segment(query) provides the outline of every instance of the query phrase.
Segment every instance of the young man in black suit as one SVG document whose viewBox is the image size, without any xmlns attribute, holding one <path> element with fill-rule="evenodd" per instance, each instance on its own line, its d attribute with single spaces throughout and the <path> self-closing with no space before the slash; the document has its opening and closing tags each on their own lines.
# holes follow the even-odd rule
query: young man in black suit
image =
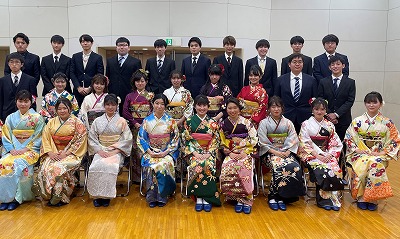
<svg viewBox="0 0 400 239">
<path fill-rule="evenodd" d="M 322 40 L 322 43 L 326 52 L 314 58 L 314 60 L 313 73 L 318 82 L 322 79 L 326 77 L 331 76 L 332 72 L 329 68 L 329 59 L 333 56 L 337 56 L 341 57 L 344 61 L 345 63 L 345 67 L 343 70 L 343 75 L 348 76 L 349 76 L 349 64 L 347 56 L 336 52 L 336 49 L 339 43 L 339 40 L 337 36 L 332 34 L 328 34 L 330 35 L 326 35 Z"/>
<path fill-rule="evenodd" d="M 222 79 L 226 85 L 228 85 L 232 92 L 232 94 L 235 98 L 243 87 L 243 64 L 242 59 L 234 55 L 234 49 L 236 45 L 236 39 L 232 36 L 226 36 L 223 40 L 223 46 L 225 49 L 225 54 L 215 57 L 212 64 L 223 64 L 225 71 L 221 77 L 221 81 Z"/>
<path fill-rule="evenodd" d="M 182 60 L 182 66 L 181 70 L 182 74 L 186 76 L 186 80 L 184 83 L 184 87 L 190 91 L 193 99 L 198 95 L 201 88 L 206 82 L 209 78 L 208 73 L 208 69 L 211 64 L 211 60 L 200 52 L 202 44 L 201 40 L 197 37 L 193 37 L 189 40 L 188 44 L 191 54 L 192 55 Z"/>
<path fill-rule="evenodd" d="M 23 56 L 15 52 L 7 56 L 7 64 L 10 69 L 10 74 L 0 78 L 0 119 L 4 122 L 7 116 L 13 113 L 17 110 L 16 104 L 15 97 L 18 92 L 22 90 L 27 90 L 35 97 L 37 97 L 37 92 L 35 80 L 32 76 L 22 72 L 21 69 L 24 65 L 24 60 Z"/>
<path fill-rule="evenodd" d="M 290 71 L 292 72 L 280 76 L 277 81 L 278 82 L 275 89 L 275 95 L 280 96 L 284 103 L 284 116 L 292 121 L 297 133 L 299 133 L 301 126 L 302 122 L 309 118 L 311 115 L 311 107 L 309 103 L 310 98 L 317 96 L 318 84 L 314 77 L 304 73 L 302 73 L 303 63 L 303 59 L 302 55 L 298 53 L 295 53 L 288 57 Z"/>
<path fill-rule="evenodd" d="M 27 51 L 30 42 L 28 36 L 27 36 L 23 33 L 17 33 L 13 38 L 14 46 L 15 46 L 18 53 L 21 54 L 24 59 L 24 66 L 22 69 L 23 72 L 31 76 L 35 79 L 35 82 L 36 86 L 39 82 L 40 78 L 40 60 L 39 56 L 36 55 Z M 4 71 L 4 75 L 7 75 L 11 73 L 11 70 L 7 62 L 5 64 Z"/>
<path fill-rule="evenodd" d="M 256 43 L 256 47 L 258 54 L 257 56 L 246 61 L 245 70 L 245 77 L 244 84 L 245 86 L 249 85 L 249 73 L 251 65 L 259 65 L 263 72 L 263 75 L 260 81 L 264 88 L 267 92 L 270 97 L 274 95 L 274 90 L 277 80 L 277 67 L 276 60 L 275 60 L 266 56 L 270 47 L 270 43 L 265 39 L 261 39 Z"/>
<path fill-rule="evenodd" d="M 106 75 L 109 79 L 108 91 L 120 97 L 122 102 L 119 106 L 119 112 L 122 113 L 123 103 L 126 97 L 132 90 L 131 82 L 131 78 L 134 72 L 143 67 L 140 60 L 136 58 L 129 55 L 130 46 L 130 42 L 127 38 L 123 37 L 119 37 L 116 41 L 116 47 L 117 55 L 107 59 L 106 70 Z"/>
<path fill-rule="evenodd" d="M 74 86 L 73 94 L 76 98 L 80 107 L 85 96 L 91 92 L 91 88 L 90 88 L 92 77 L 97 74 L 104 74 L 104 67 L 103 63 L 102 56 L 93 52 L 91 48 L 93 44 L 93 39 L 89 34 L 85 34 L 79 37 L 79 41 L 82 47 L 83 51 L 76 53 L 72 56 L 70 68 L 70 77 Z"/>
<path fill-rule="evenodd" d="M 327 77 L 320 80 L 318 90 L 318 96 L 323 98 L 328 101 L 327 117 L 331 122 L 335 124 L 336 131 L 341 140 L 344 140 L 345 133 L 352 120 L 351 109 L 354 103 L 355 99 L 356 92 L 355 81 L 342 73 L 345 66 L 345 60 L 338 56 L 332 56 L 329 61 L 329 68 L 332 72 L 332 75 Z"/>
<path fill-rule="evenodd" d="M 54 74 L 60 72 L 65 74 L 69 80 L 70 70 L 70 62 L 71 58 L 61 53 L 61 50 L 64 45 L 65 41 L 63 37 L 59 35 L 53 35 L 50 40 L 53 51 L 53 53 L 42 58 L 41 65 L 41 75 L 44 86 L 42 93 L 42 96 L 44 96 L 52 90 L 54 86 L 51 80 Z M 69 93 L 73 93 L 72 92 L 69 81 L 67 83 L 66 89 Z"/>
<path fill-rule="evenodd" d="M 158 39 L 154 42 L 154 46 L 157 56 L 147 60 L 145 69 L 149 72 L 149 82 L 147 86 L 148 90 L 156 94 L 163 93 L 167 89 L 171 87 L 172 85 L 170 78 L 170 74 L 175 68 L 175 61 L 165 56 L 165 52 L 167 47 L 166 41 L 162 39 Z"/>
<path fill-rule="evenodd" d="M 290 39 L 290 44 L 293 51 L 292 54 L 297 53 L 301 54 L 301 51 L 304 45 L 304 39 L 300 36 L 295 36 Z M 302 72 L 309 75 L 313 75 L 312 70 L 312 58 L 303 54 L 303 68 Z M 289 56 L 282 58 L 281 69 L 281 75 L 283 75 L 290 72 L 288 61 Z"/>
</svg>

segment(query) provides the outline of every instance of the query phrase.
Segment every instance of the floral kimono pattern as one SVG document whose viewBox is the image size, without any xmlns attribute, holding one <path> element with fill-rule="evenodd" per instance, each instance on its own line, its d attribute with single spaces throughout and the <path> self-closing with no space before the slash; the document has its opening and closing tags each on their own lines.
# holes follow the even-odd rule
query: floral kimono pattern
<svg viewBox="0 0 400 239">
<path fill-rule="evenodd" d="M 144 175 L 145 187 L 147 192 L 146 197 L 147 202 L 160 202 L 167 203 L 167 196 L 172 194 L 176 188 L 175 178 L 174 163 L 179 153 L 178 149 L 179 141 L 179 134 L 177 125 L 175 120 L 168 115 L 164 113 L 162 117 L 158 118 L 153 114 L 145 118 L 142 125 L 139 130 L 137 141 L 139 148 L 143 154 L 141 164 L 145 169 Z M 164 158 L 153 158 L 146 152 L 149 149 L 156 153 L 165 152 L 169 152 Z"/>
<path fill-rule="evenodd" d="M 100 95 L 94 94 L 96 93 L 92 93 L 84 97 L 81 107 L 78 118 L 79 117 L 86 127 L 88 131 L 89 130 L 92 123 L 96 118 L 104 114 L 105 111 L 104 106 L 104 100 L 105 96 L 109 93 L 103 93 Z"/>
<path fill-rule="evenodd" d="M 299 136 L 300 145 L 299 145 L 298 154 L 302 161 L 306 162 L 310 171 L 311 181 L 315 182 L 317 191 L 316 196 L 318 206 L 335 206 L 340 207 L 341 205 L 337 191 L 322 190 L 321 185 L 331 182 L 338 185 L 342 183 L 341 179 L 342 175 L 342 171 L 338 163 L 341 152 L 343 146 L 337 134 L 336 134 L 334 125 L 325 119 L 319 122 L 312 116 L 302 124 Z M 325 156 L 329 154 L 334 156 L 329 163 L 323 162 L 311 154 L 314 152 Z"/>
<path fill-rule="evenodd" d="M 121 117 L 117 113 L 110 119 L 104 114 L 98 118 L 95 119 L 89 132 L 88 142 L 89 144 L 89 155 L 94 155 L 92 162 L 89 168 L 87 183 L 87 188 L 89 193 L 92 198 L 116 198 L 116 184 L 118 172 L 123 165 L 125 157 L 130 156 L 132 143 L 132 134 L 125 119 Z M 106 151 L 104 152 L 115 150 L 113 149 L 118 149 L 122 152 L 103 159 L 97 152 L 101 150 Z"/>
<path fill-rule="evenodd" d="M 45 124 L 43 118 L 32 109 L 28 109 L 30 110 L 23 115 L 18 111 L 8 116 L 2 128 L 2 140 L 3 144 L 2 155 L 0 159 L 0 201 L 6 203 L 11 202 L 15 200 L 20 203 L 34 199 L 34 194 L 30 191 L 33 183 L 33 166 L 39 158 L 39 152 L 42 140 L 41 138 L 42 130 Z M 21 155 L 11 155 L 10 150 L 20 150 L 25 148 L 29 150 Z"/>
<path fill-rule="evenodd" d="M 229 117 L 222 121 L 220 129 L 221 146 L 226 148 L 233 152 L 244 152 L 248 155 L 246 157 L 237 161 L 231 158 L 228 154 L 224 160 L 221 169 L 220 181 L 223 195 L 225 195 L 225 200 L 234 200 L 251 206 L 253 203 L 253 197 L 252 193 L 254 189 L 253 174 L 254 164 L 254 160 L 251 154 L 255 152 L 255 147 L 258 142 L 257 131 L 251 122 L 247 119 L 239 115 L 238 121 L 234 123 L 230 121 Z"/>
<path fill-rule="evenodd" d="M 189 173 L 188 190 L 189 194 L 195 199 L 198 197 L 203 199 L 207 202 L 216 205 L 221 205 L 220 197 L 216 183 L 216 168 L 217 152 L 220 142 L 218 123 L 207 115 L 202 119 L 196 114 L 189 118 L 184 124 L 185 131 L 183 132 L 186 144 L 185 150 L 185 154 L 189 156 L 189 160 L 188 173 Z M 210 154 L 209 158 L 202 160 L 198 159 L 191 153 L 196 152 L 202 154 Z"/>
<path fill-rule="evenodd" d="M 190 91 L 182 87 L 176 90 L 172 87 L 170 88 L 165 90 L 163 94 L 167 97 L 170 102 L 166 107 L 166 112 L 172 117 L 177 120 L 181 119 L 184 115 L 186 119 L 187 119 L 192 116 L 193 112 L 193 99 L 191 96 Z"/>
<path fill-rule="evenodd" d="M 228 86 L 224 84 L 215 84 L 217 85 L 211 84 L 209 80 L 200 90 L 200 94 L 203 95 L 207 96 L 210 102 L 210 106 L 208 111 L 207 113 L 210 117 L 214 117 L 220 113 L 221 112 L 225 112 L 226 110 L 226 104 L 229 98 L 232 97 L 232 92 Z"/>
<path fill-rule="evenodd" d="M 272 149 L 282 152 L 290 151 L 291 153 L 287 158 L 281 157 L 271 154 L 267 154 L 267 163 L 272 171 L 272 177 L 269 192 L 269 199 L 274 199 L 277 201 L 282 200 L 287 203 L 290 202 L 297 201 L 299 196 L 305 195 L 305 191 L 303 177 L 301 167 L 299 163 L 293 155 L 297 153 L 299 142 L 298 137 L 292 122 L 283 116 L 278 122 L 270 116 L 261 121 L 258 130 L 260 149 L 260 155 L 263 155 Z"/>
<path fill-rule="evenodd" d="M 351 164 L 353 169 L 354 177 L 352 184 L 352 197 L 355 199 L 363 198 L 367 202 L 383 199 L 394 196 L 387 176 L 386 169 L 389 160 L 393 159 L 397 160 L 397 155 L 399 151 L 400 137 L 397 129 L 392 121 L 384 116 L 380 113 L 372 120 L 365 112 L 363 115 L 354 119 L 346 132 L 345 139 L 347 147 L 347 162 Z M 385 152 L 384 156 L 374 156 L 370 154 L 360 154 L 356 153 L 355 149 L 365 150 L 376 153 Z"/>
<path fill-rule="evenodd" d="M 63 123 L 60 118 L 56 117 L 50 120 L 44 128 L 42 135 L 42 145 L 40 151 L 40 158 L 41 164 L 32 189 L 36 196 L 40 197 L 54 205 L 60 202 L 66 203 L 70 203 L 70 198 L 77 180 L 74 174 L 79 167 L 82 159 L 87 150 L 87 133 L 85 125 L 78 118 L 72 115 Z M 58 161 L 50 159 L 48 155 L 49 152 L 60 152 L 62 151 L 72 153 L 65 158 Z"/>
<path fill-rule="evenodd" d="M 46 123 L 52 118 L 54 118 L 56 115 L 55 105 L 57 101 L 60 97 L 68 99 L 72 104 L 72 112 L 74 115 L 78 115 L 79 110 L 79 106 L 77 101 L 75 97 L 67 91 L 64 90 L 61 94 L 58 94 L 54 88 L 50 92 L 45 95 L 43 99 L 41 104 L 42 108 L 39 112 L 43 117 Z"/>
<path fill-rule="evenodd" d="M 267 113 L 268 96 L 266 91 L 261 83 L 256 86 L 245 86 L 241 90 L 237 97 L 240 100 L 242 100 L 245 106 L 242 112 L 242 116 L 246 118 L 251 119 L 255 125 L 257 127 L 261 120 L 265 118 Z"/>
</svg>

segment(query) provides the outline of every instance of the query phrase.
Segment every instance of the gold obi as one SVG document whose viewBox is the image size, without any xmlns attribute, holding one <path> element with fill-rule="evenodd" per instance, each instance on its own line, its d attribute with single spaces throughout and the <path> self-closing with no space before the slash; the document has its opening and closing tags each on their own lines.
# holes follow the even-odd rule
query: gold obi
<svg viewBox="0 0 400 239">
<path fill-rule="evenodd" d="M 210 144 L 212 139 L 212 135 L 211 134 L 197 133 L 192 133 L 191 136 L 199 143 L 203 150 L 208 150 Z"/>
<path fill-rule="evenodd" d="M 180 119 L 182 118 L 184 114 L 184 110 L 186 105 L 186 103 L 182 101 L 178 102 L 169 102 L 171 103 L 167 105 L 166 110 L 167 114 L 171 116 L 172 118 L 176 119 Z"/>
<path fill-rule="evenodd" d="M 222 101 L 224 100 L 216 97 L 208 97 L 208 98 L 210 102 L 209 112 L 210 111 L 218 111 L 221 109 Z"/>
<path fill-rule="evenodd" d="M 241 112 L 243 117 L 248 118 L 250 118 L 253 114 L 255 112 L 258 110 L 259 106 L 258 102 L 251 101 L 245 100 L 243 100 L 244 104 L 244 107 Z"/>
<path fill-rule="evenodd" d="M 87 112 L 87 115 L 89 126 L 91 126 L 94 120 L 99 117 L 103 115 L 106 112 L 103 110 L 98 110 L 100 111 L 93 110 L 91 110 Z"/>
<path fill-rule="evenodd" d="M 288 135 L 288 133 L 284 133 L 280 134 L 267 134 L 267 136 L 269 140 L 274 146 L 278 148 L 282 148 L 286 139 Z"/>
<path fill-rule="evenodd" d="M 329 136 L 310 136 L 311 139 L 321 150 L 326 151 L 328 147 Z"/>
<path fill-rule="evenodd" d="M 138 102 L 134 103 L 131 103 L 130 108 L 130 110 L 132 113 L 133 118 L 138 119 L 143 119 L 146 117 L 151 114 L 151 106 L 149 102 Z"/>
<path fill-rule="evenodd" d="M 24 142 L 34 134 L 34 130 L 20 130 L 14 129 L 16 130 L 12 130 L 13 135 L 14 135 L 19 142 L 22 143 Z"/>
<path fill-rule="evenodd" d="M 159 150 L 165 149 L 170 140 L 170 134 L 149 134 L 150 143 L 150 147 L 154 148 L 155 149 L 161 149 Z"/>
<path fill-rule="evenodd" d="M 114 144 L 119 141 L 120 137 L 120 135 L 99 135 L 99 140 L 100 144 L 106 147 L 108 147 Z"/>
<path fill-rule="evenodd" d="M 65 136 L 52 135 L 52 138 L 58 150 L 64 150 L 65 148 L 70 142 L 73 138 L 74 137 L 73 135 Z"/>
<path fill-rule="evenodd" d="M 367 135 L 366 133 L 362 132 L 360 132 L 360 138 L 369 149 L 372 149 L 373 147 L 378 148 L 376 147 L 381 148 L 383 147 L 383 144 L 382 140 L 384 137 L 385 136 L 383 132 L 381 135 Z"/>
</svg>

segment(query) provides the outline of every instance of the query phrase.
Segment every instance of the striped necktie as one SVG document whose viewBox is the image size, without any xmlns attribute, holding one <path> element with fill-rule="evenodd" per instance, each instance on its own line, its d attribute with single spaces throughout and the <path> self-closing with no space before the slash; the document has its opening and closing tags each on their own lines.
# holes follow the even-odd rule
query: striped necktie
<svg viewBox="0 0 400 239">
<path fill-rule="evenodd" d="M 162 61 L 160 58 L 158 61 L 157 68 L 158 72 L 161 72 L 162 62 Z"/>
<path fill-rule="evenodd" d="M 16 74 L 14 78 L 14 83 L 15 87 L 17 87 L 19 83 L 19 78 Z"/>
<path fill-rule="evenodd" d="M 294 95 L 293 95 L 295 103 L 296 102 L 298 102 L 300 95 L 300 78 L 298 77 L 293 78 L 296 80 L 295 83 Z"/>
</svg>

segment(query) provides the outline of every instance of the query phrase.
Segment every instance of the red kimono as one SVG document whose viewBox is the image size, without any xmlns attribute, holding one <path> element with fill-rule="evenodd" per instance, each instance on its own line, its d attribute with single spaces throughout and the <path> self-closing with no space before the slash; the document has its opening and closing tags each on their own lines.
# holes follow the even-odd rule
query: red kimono
<svg viewBox="0 0 400 239">
<path fill-rule="evenodd" d="M 266 91 L 261 83 L 256 86 L 244 86 L 240 92 L 237 97 L 240 100 L 244 101 L 245 107 L 242 111 L 242 116 L 251 119 L 258 127 L 258 125 L 262 119 L 266 118 L 267 112 L 268 96 Z"/>
</svg>

